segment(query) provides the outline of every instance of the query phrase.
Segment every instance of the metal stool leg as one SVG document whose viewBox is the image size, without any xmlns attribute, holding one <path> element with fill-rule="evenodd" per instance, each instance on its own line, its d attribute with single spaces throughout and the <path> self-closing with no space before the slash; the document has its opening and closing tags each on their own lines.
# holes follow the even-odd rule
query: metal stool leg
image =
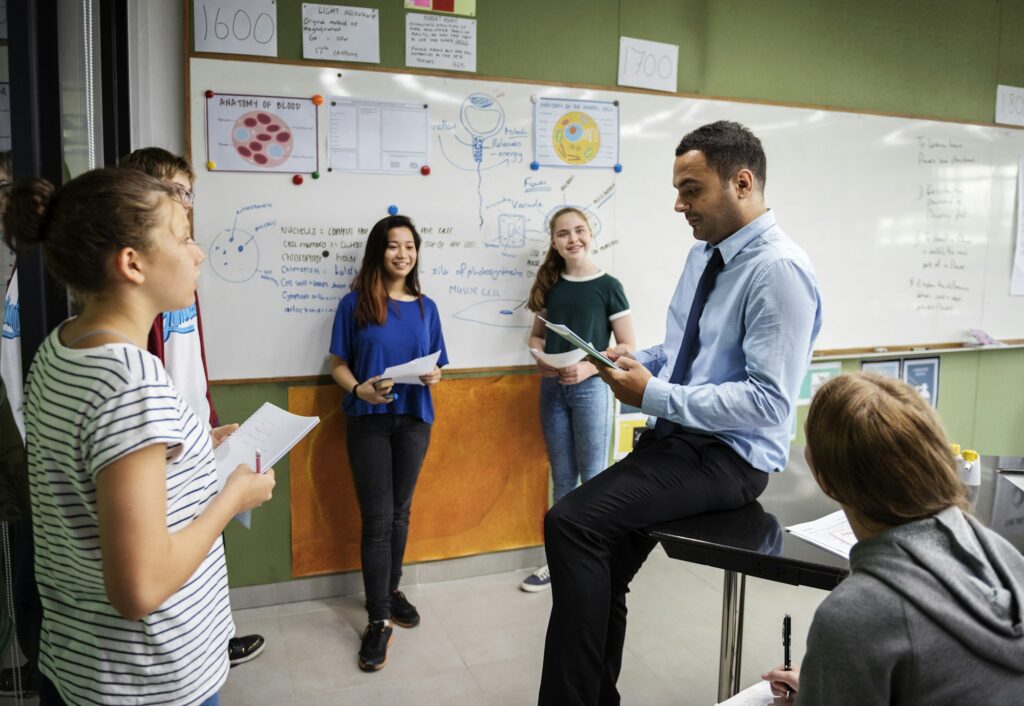
<svg viewBox="0 0 1024 706">
<path fill-rule="evenodd" d="M 743 618 L 745 591 L 745 574 L 727 570 L 724 577 L 719 677 L 718 688 L 718 701 L 723 701 L 738 693 L 739 687 L 742 645 Z"/>
</svg>

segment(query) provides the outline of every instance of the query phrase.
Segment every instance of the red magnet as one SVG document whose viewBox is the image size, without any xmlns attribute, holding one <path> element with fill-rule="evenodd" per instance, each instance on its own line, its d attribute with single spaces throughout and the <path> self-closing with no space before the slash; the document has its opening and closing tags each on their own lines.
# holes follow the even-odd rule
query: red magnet
<svg viewBox="0 0 1024 706">
<path fill-rule="evenodd" d="M 214 91 L 210 90 L 206 90 L 205 92 L 205 96 L 208 100 L 209 99 L 213 98 L 215 94 Z"/>
<path fill-rule="evenodd" d="M 297 174 L 292 177 L 292 180 L 293 184 L 297 185 L 301 185 L 303 182 L 303 176 L 299 174 Z"/>
<path fill-rule="evenodd" d="M 427 176 L 431 173 L 431 169 L 429 165 L 425 165 L 421 166 L 420 171 L 422 175 Z"/>
</svg>

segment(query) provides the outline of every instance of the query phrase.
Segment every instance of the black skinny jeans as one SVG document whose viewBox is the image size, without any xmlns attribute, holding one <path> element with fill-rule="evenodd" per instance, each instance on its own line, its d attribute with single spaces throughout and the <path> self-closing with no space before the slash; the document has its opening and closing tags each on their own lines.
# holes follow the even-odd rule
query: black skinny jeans
<svg viewBox="0 0 1024 706">
<path fill-rule="evenodd" d="M 388 619 L 390 615 L 390 593 L 398 588 L 402 574 L 402 564 L 408 535 L 410 508 L 417 479 L 429 444 L 431 425 L 412 415 L 373 414 L 347 417 L 347 448 L 362 519 L 361 558 L 367 612 L 371 622 Z"/>
<path fill-rule="evenodd" d="M 616 684 L 620 669 L 626 629 L 626 595 L 630 582 L 656 543 L 638 530 L 653 524 L 706 512 L 734 509 L 754 501 L 766 487 L 769 475 L 754 468 L 724 443 L 710 436 L 678 431 L 660 440 L 651 429 L 643 434 L 631 454 L 562 498 L 545 516 L 545 549 L 550 568 L 553 604 L 547 633 L 539 700 L 540 706 L 615 706 L 621 702 Z"/>
</svg>

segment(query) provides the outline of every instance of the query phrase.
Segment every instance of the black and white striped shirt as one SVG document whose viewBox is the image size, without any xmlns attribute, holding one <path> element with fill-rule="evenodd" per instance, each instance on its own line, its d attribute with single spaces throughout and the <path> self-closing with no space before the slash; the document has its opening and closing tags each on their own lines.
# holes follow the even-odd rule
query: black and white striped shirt
<svg viewBox="0 0 1024 706">
<path fill-rule="evenodd" d="M 110 344 L 88 349 L 69 349 L 60 343 L 57 329 L 44 341 L 33 362 L 26 388 L 26 417 L 37 580 L 44 610 L 39 665 L 69 704 L 199 704 L 219 690 L 228 673 L 227 640 L 234 634 L 222 540 L 218 537 L 194 575 L 153 613 L 134 623 L 119 616 L 107 599 L 102 571 L 95 478 L 110 463 L 134 451 L 159 443 L 167 446 L 167 526 L 172 533 L 188 525 L 216 495 L 215 461 L 209 434 L 175 390 L 158 358 L 130 344 Z"/>
</svg>

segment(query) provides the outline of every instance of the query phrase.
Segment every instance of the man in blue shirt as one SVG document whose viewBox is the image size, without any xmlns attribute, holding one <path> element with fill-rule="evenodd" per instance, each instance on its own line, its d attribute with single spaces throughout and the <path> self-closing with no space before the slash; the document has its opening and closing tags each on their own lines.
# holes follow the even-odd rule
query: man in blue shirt
<svg viewBox="0 0 1024 706">
<path fill-rule="evenodd" d="M 706 512 L 734 509 L 754 501 L 767 485 L 769 475 L 786 467 L 794 402 L 821 324 L 821 298 L 808 255 L 782 232 L 765 203 L 766 158 L 759 139 L 742 125 L 721 120 L 688 133 L 677 147 L 673 173 L 677 212 L 684 214 L 698 242 L 691 248 L 668 311 L 665 343 L 633 354 L 612 348 L 608 353 L 620 369 L 598 365 L 599 373 L 618 399 L 658 419 L 640 438 L 631 454 L 556 503 L 545 518 L 545 543 L 552 579 L 553 605 L 548 629 L 539 701 L 540 705 L 619 704 L 616 686 L 625 640 L 627 586 L 656 543 L 635 530 L 652 524 Z"/>
</svg>

